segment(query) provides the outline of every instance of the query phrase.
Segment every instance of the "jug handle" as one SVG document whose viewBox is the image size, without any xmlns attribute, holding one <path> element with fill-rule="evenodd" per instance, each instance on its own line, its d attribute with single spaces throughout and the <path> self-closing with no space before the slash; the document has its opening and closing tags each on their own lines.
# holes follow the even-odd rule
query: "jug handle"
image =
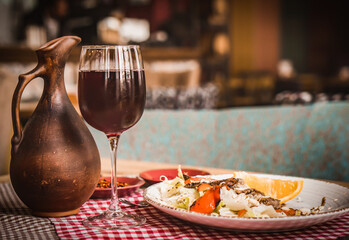
<svg viewBox="0 0 349 240">
<path fill-rule="evenodd" d="M 22 136 L 22 131 L 20 122 L 20 118 L 19 114 L 20 110 L 20 102 L 23 91 L 27 84 L 32 80 L 37 77 L 41 77 L 44 72 L 44 67 L 40 67 L 38 66 L 28 73 L 22 74 L 19 76 L 19 80 L 13 95 L 12 102 L 12 116 L 13 132 L 13 136 L 11 140 L 12 146 L 12 151 L 16 151 L 19 143 L 20 143 Z"/>
</svg>

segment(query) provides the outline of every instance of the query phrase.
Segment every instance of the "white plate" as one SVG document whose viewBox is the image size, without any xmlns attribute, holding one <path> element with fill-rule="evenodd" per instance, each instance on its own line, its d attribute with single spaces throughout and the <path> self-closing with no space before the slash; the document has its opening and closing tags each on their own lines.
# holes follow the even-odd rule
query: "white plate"
<svg viewBox="0 0 349 240">
<path fill-rule="evenodd" d="M 168 206 L 155 195 L 161 183 L 156 184 L 149 187 L 144 191 L 144 196 L 145 200 L 158 209 L 175 217 L 198 224 L 227 230 L 259 232 L 284 231 L 303 228 L 328 221 L 342 216 L 349 213 L 349 188 L 326 182 L 304 178 L 300 178 L 274 175 L 264 174 L 255 174 L 258 176 L 282 179 L 299 180 L 303 180 L 303 188 L 301 192 L 297 197 L 286 203 L 286 206 L 294 208 L 312 208 L 320 205 L 323 197 L 327 198 L 323 210 L 318 214 L 314 215 L 273 218 L 243 218 L 233 217 L 213 216 L 206 214 L 202 214 Z M 210 178 L 222 179 L 231 177 L 232 175 L 227 174 L 223 175 L 210 175 Z"/>
</svg>

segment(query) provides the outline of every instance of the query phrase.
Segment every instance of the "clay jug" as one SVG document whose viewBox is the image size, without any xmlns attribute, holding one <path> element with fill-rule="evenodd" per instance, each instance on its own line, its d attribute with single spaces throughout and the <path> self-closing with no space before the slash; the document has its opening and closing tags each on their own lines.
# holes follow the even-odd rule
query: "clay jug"
<svg viewBox="0 0 349 240">
<path fill-rule="evenodd" d="M 97 185 L 100 174 L 100 156 L 95 142 L 90 132 L 68 98 L 64 83 L 64 72 L 65 64 L 72 49 L 82 40 L 78 37 L 72 36 L 66 36 L 48 42 L 36 51 L 38 62 L 37 66 L 30 72 L 20 75 L 18 83 L 13 96 L 12 105 L 12 112 L 13 132 L 10 169 L 10 176 L 13 187 L 19 198 L 33 211 L 34 215 L 55 217 L 76 214 L 84 202 L 88 200 Z M 44 81 L 43 93 L 33 113 L 22 130 L 19 116 L 20 100 L 25 87 L 33 78 L 41 77 Z"/>
</svg>

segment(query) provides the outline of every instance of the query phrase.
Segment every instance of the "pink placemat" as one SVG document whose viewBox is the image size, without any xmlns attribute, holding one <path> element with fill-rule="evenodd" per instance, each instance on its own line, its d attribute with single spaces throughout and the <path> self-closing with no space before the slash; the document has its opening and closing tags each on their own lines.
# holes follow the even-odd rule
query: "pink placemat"
<svg viewBox="0 0 349 240">
<path fill-rule="evenodd" d="M 184 240 L 207 239 L 293 239 L 336 239 L 342 236 L 349 235 L 349 215 L 321 224 L 300 230 L 286 232 L 270 233 L 245 233 L 219 230 L 194 224 L 180 220 L 160 211 L 153 207 L 139 208 L 129 206 L 122 204 L 122 208 L 126 211 L 132 213 L 140 214 L 146 217 L 147 222 L 138 228 L 118 230 L 103 230 L 88 228 L 82 225 L 82 221 L 88 217 L 98 214 L 106 210 L 110 200 L 89 200 L 82 206 L 79 214 L 72 216 L 61 218 L 49 218 L 54 225 L 58 236 L 62 239 L 180 239 Z M 135 202 L 144 200 L 142 196 L 142 190 L 141 190 L 126 198 L 130 201 Z"/>
</svg>

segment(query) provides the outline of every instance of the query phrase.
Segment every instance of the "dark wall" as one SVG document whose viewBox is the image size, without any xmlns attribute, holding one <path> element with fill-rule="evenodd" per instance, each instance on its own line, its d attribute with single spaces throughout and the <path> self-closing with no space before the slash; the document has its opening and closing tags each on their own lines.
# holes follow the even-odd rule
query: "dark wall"
<svg viewBox="0 0 349 240">
<path fill-rule="evenodd" d="M 282 0 L 281 9 L 281 58 L 287 58 L 292 60 L 298 72 L 307 72 L 316 73 L 325 76 L 330 76 L 338 73 L 340 67 L 349 65 L 349 20 L 348 15 L 349 5 L 349 1 L 343 0 L 330 1 L 328 0 L 307 0 L 309 1 L 295 0 L 291 1 L 287 0 Z"/>
</svg>

